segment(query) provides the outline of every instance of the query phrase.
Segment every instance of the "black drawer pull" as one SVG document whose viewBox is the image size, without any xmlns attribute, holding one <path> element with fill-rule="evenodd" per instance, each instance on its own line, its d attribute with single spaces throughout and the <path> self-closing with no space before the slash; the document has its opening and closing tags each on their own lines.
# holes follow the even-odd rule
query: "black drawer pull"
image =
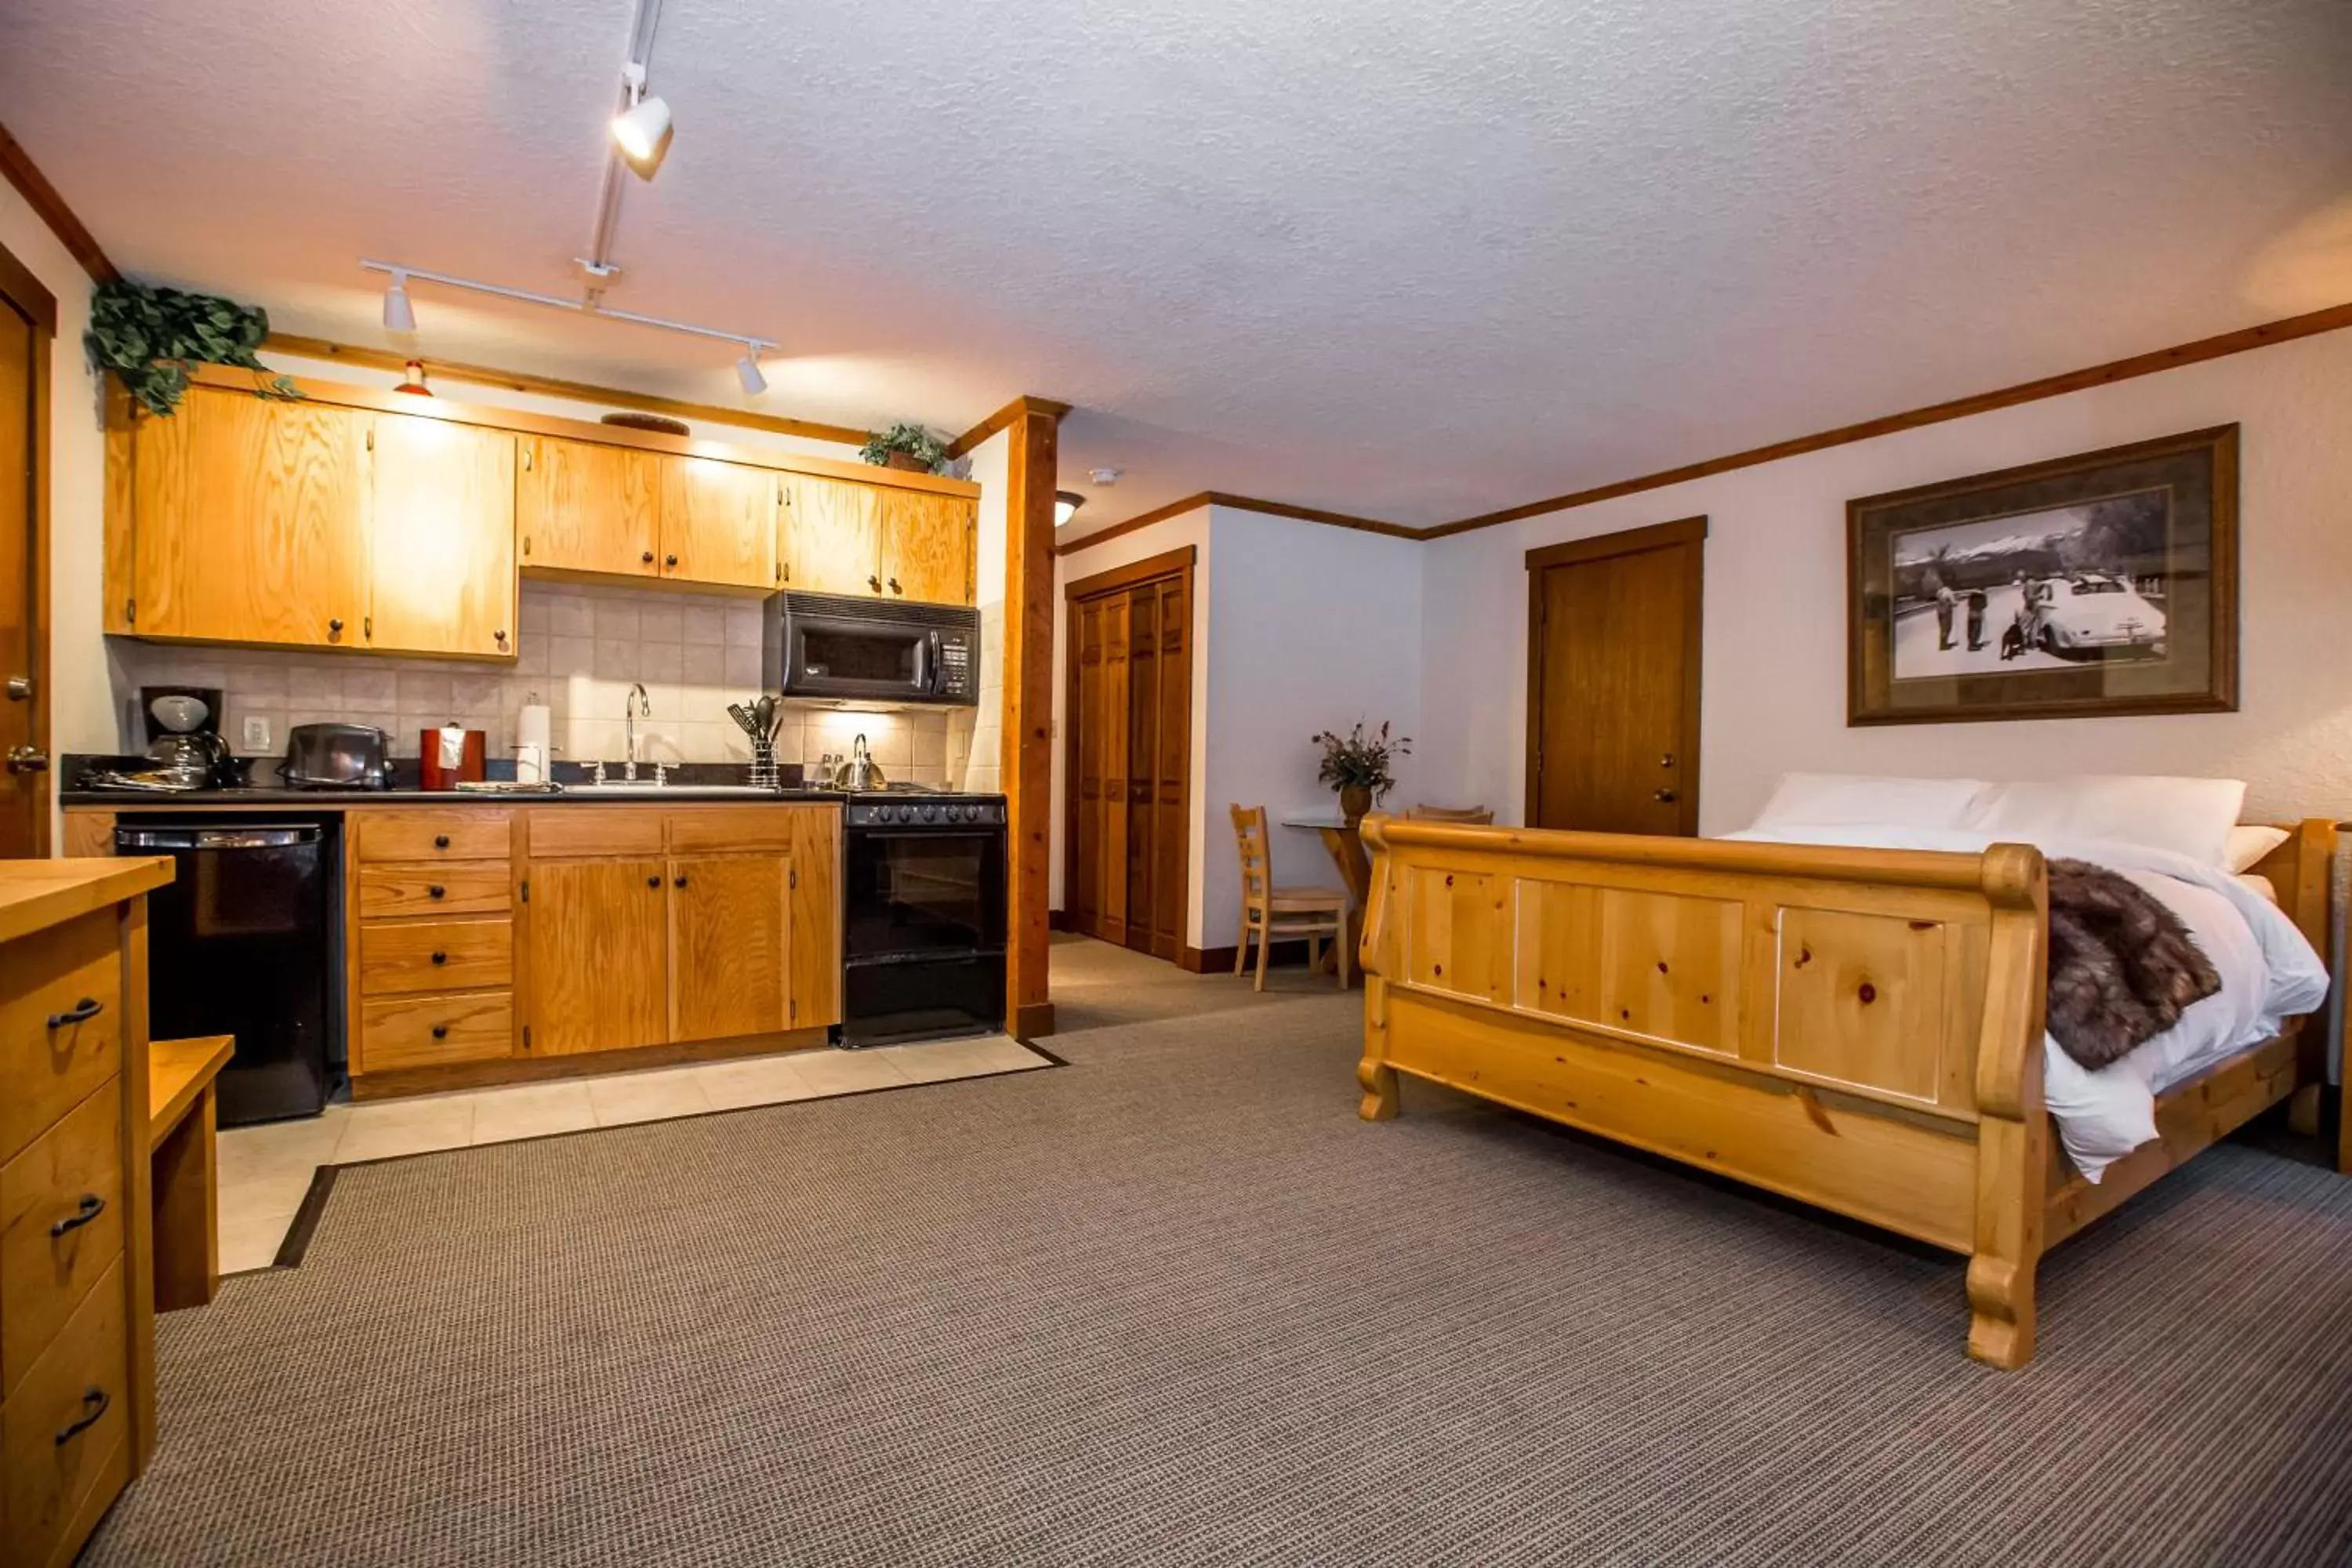
<svg viewBox="0 0 2352 1568">
<path fill-rule="evenodd" d="M 681 874 L 675 877 L 674 881 L 674 886 L 681 889 L 688 886 L 688 879 L 685 875 Z"/>
<path fill-rule="evenodd" d="M 666 566 L 675 568 L 678 563 L 678 558 L 675 553 L 666 555 L 665 562 Z"/>
<path fill-rule="evenodd" d="M 430 952 L 430 962 L 436 966 L 446 964 L 447 958 L 446 951 L 436 950 Z"/>
<path fill-rule="evenodd" d="M 429 899 L 439 900 L 444 898 L 446 893 L 446 888 L 439 884 L 429 884 L 427 890 Z"/>
<path fill-rule="evenodd" d="M 68 1011 L 50 1015 L 47 1019 L 47 1028 L 54 1030 L 85 1022 L 98 1016 L 103 1010 L 103 1004 L 95 998 L 83 997 Z"/>
<path fill-rule="evenodd" d="M 103 1417 L 110 1405 L 110 1398 L 102 1389 L 93 1386 L 86 1390 L 82 1399 L 85 1414 L 79 1419 L 58 1430 L 55 1439 L 57 1447 L 62 1447 Z"/>
<path fill-rule="evenodd" d="M 75 1214 L 54 1223 L 48 1230 L 52 1238 L 58 1238 L 89 1223 L 100 1215 L 106 1207 L 105 1200 L 95 1194 L 84 1194 L 80 1199 Z"/>
<path fill-rule="evenodd" d="M 436 1040 L 446 1039 L 448 1033 L 448 1026 L 442 1024 L 436 1024 L 431 1027 L 431 1035 Z"/>
<path fill-rule="evenodd" d="M 447 849 L 450 846 L 450 838 L 446 833 L 435 836 L 434 845 L 436 849 Z"/>
<path fill-rule="evenodd" d="M 663 879 L 658 876 L 648 877 L 647 885 L 650 889 L 659 889 Z"/>
</svg>

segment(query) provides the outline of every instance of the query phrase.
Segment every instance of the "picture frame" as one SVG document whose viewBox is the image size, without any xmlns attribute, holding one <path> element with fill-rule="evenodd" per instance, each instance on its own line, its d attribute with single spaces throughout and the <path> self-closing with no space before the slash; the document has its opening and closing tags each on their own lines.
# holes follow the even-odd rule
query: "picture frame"
<svg viewBox="0 0 2352 1568">
<path fill-rule="evenodd" d="M 2238 708 L 2238 550 L 2239 426 L 2231 424 L 1849 500 L 1849 726 L 2232 711 Z"/>
</svg>

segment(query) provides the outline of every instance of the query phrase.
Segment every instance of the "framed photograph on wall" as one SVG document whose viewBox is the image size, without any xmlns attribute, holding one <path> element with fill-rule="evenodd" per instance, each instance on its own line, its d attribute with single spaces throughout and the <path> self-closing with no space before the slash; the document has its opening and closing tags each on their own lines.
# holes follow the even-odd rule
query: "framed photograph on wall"
<svg viewBox="0 0 2352 1568">
<path fill-rule="evenodd" d="M 2225 711 L 2237 709 L 2237 554 L 2238 426 L 2231 425 L 1849 501 L 1849 725 Z"/>
</svg>

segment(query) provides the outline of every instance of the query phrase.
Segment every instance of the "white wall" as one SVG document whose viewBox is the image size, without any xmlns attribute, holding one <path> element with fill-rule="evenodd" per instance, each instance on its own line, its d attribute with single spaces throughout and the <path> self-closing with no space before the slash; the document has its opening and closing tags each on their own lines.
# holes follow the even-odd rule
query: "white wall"
<svg viewBox="0 0 2352 1568">
<path fill-rule="evenodd" d="M 47 670 L 52 752 L 111 750 L 114 728 L 107 658 L 100 635 L 104 451 L 100 382 L 90 371 L 81 340 L 87 327 L 92 285 L 87 274 L 12 185 L 0 180 L 0 241 L 58 300 L 58 331 L 52 363 L 52 434 L 47 471 L 51 509 L 50 657 Z"/>
<path fill-rule="evenodd" d="M 1067 647 L 1060 591 L 1069 582 L 1187 545 L 1196 547 L 1193 655 L 1191 857 L 1187 944 L 1205 950 L 1236 941 L 1239 887 L 1228 806 L 1263 804 L 1276 818 L 1291 810 L 1335 811 L 1333 793 L 1315 780 L 1319 752 L 1308 738 L 1319 730 L 1388 720 L 1403 734 L 1416 735 L 1421 716 L 1422 545 L 1218 506 L 1185 513 L 1076 554 L 1057 558 L 1053 907 L 1063 908 L 1064 705 Z M 1271 837 L 1277 881 L 1336 886 L 1339 875 L 1314 832 L 1276 826 Z M 1401 763 L 1396 803 L 1414 799 L 1416 759 Z"/>
<path fill-rule="evenodd" d="M 1461 799 L 1484 799 L 1518 820 L 1524 791 L 1527 613 L 1524 552 L 1532 547 L 1704 513 L 1711 520 L 1705 558 L 1701 828 L 1719 833 L 1749 821 L 1780 773 L 1798 770 L 2023 778 L 2082 772 L 2171 773 L 2242 777 L 2250 783 L 2249 816 L 2284 817 L 2352 813 L 2352 331 L 2339 331 L 1424 544 L 1426 673 L 1420 752 L 1427 788 Z M 2225 714 L 1850 729 L 1845 725 L 1845 502 L 1853 498 L 2233 421 L 2242 425 L 2240 712 Z"/>
</svg>

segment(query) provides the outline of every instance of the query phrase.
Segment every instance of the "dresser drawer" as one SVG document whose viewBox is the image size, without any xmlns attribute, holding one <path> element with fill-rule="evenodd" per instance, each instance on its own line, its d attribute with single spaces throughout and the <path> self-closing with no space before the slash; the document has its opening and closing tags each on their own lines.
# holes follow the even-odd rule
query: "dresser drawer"
<svg viewBox="0 0 2352 1568">
<path fill-rule="evenodd" d="M 0 1408 L 0 1459 L 4 1458 L 7 1561 L 13 1563 L 47 1564 L 62 1558 L 63 1537 L 97 1492 L 110 1496 L 127 1479 L 130 1403 L 122 1262 L 114 1262 Z"/>
<path fill-rule="evenodd" d="M 502 860 L 443 863 L 362 865 L 358 879 L 360 917 L 365 919 L 445 914 L 504 913 L 510 909 L 511 876 L 509 862 Z"/>
<path fill-rule="evenodd" d="M 429 808 L 417 810 L 356 810 L 349 814 L 354 821 L 357 858 L 363 862 L 411 860 L 417 861 L 508 858 L 511 849 L 511 823 L 509 812 Z"/>
<path fill-rule="evenodd" d="M 500 991 L 367 999 L 362 1003 L 360 1044 L 352 1065 L 358 1072 L 373 1073 L 452 1062 L 501 1058 L 513 1054 L 514 1028 L 511 992 Z"/>
<path fill-rule="evenodd" d="M 120 1068 L 123 1025 L 118 913 L 110 907 L 0 946 L 0 1163 L 12 1158 Z"/>
<path fill-rule="evenodd" d="M 0 1168 L 0 1395 L 13 1390 L 103 1272 L 121 1254 L 123 1244 L 123 1162 L 121 1080 L 111 1078 L 26 1150 Z"/>
<path fill-rule="evenodd" d="M 401 924 L 362 925 L 358 933 L 360 989 L 362 996 L 413 992 L 486 989 L 510 985 L 512 922 L 500 919 Z"/>
</svg>

